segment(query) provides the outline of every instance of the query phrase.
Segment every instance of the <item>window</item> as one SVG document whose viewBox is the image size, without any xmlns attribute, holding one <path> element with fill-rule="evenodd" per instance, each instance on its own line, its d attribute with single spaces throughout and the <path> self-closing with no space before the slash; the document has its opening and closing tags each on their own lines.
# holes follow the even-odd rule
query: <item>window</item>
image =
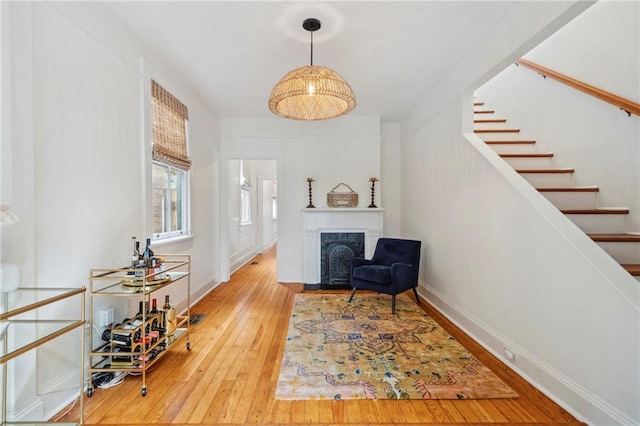
<svg viewBox="0 0 640 426">
<path fill-rule="evenodd" d="M 187 107 L 153 80 L 151 80 L 151 119 L 153 151 L 152 156 L 152 216 L 153 238 L 157 240 L 189 234 L 189 171 L 191 164 L 187 149 L 188 113 Z"/>
<path fill-rule="evenodd" d="M 153 169 L 152 173 L 153 179 L 153 193 L 152 197 L 153 203 L 153 235 L 155 239 L 167 238 L 182 235 L 186 235 L 187 223 L 187 209 L 182 201 L 186 199 L 187 190 L 186 186 L 187 180 L 187 173 L 183 170 L 175 168 L 169 165 L 157 162 L 153 162 Z"/>
</svg>

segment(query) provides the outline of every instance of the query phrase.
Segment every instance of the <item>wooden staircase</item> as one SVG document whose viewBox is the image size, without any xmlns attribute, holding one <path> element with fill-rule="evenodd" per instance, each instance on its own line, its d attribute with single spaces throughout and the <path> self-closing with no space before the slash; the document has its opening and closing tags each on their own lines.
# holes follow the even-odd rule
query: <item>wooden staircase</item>
<svg viewBox="0 0 640 426">
<path fill-rule="evenodd" d="M 535 148 L 536 140 L 519 138 L 520 129 L 507 127 L 505 118 L 494 118 L 495 110 L 484 108 L 484 102 L 474 102 L 474 131 L 502 158 L 583 231 L 626 270 L 640 281 L 640 234 L 629 233 L 627 228 L 628 208 L 620 207 L 600 207 L 598 201 L 599 188 L 595 186 L 577 186 L 573 185 L 575 169 L 571 168 L 556 168 L 553 164 L 554 156 L 553 152 L 537 152 Z"/>
</svg>

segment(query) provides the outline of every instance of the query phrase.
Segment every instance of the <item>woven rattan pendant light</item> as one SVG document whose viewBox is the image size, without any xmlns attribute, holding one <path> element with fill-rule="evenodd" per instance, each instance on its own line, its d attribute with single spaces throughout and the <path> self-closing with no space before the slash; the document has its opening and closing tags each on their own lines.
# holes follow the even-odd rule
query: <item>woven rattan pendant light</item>
<svg viewBox="0 0 640 426">
<path fill-rule="evenodd" d="M 269 101 L 269 109 L 275 114 L 287 118 L 299 120 L 322 120 L 341 116 L 353 110 L 356 104 L 354 93 L 348 83 L 337 73 L 329 68 L 313 65 L 313 32 L 321 28 L 321 22 L 313 17 L 303 21 L 303 28 L 311 33 L 311 64 L 293 70 L 286 74 L 273 88 Z"/>
</svg>

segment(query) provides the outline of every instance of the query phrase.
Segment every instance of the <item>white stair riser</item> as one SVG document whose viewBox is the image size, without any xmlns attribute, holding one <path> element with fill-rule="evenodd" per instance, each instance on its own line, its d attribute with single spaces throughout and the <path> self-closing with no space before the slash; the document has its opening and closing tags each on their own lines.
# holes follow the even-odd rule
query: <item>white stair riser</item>
<svg viewBox="0 0 640 426">
<path fill-rule="evenodd" d="M 514 154 L 519 154 L 530 153 L 535 152 L 535 144 L 488 144 L 488 146 L 498 154 L 505 154 L 509 153 Z"/>
<path fill-rule="evenodd" d="M 515 169 L 544 169 L 551 168 L 553 164 L 553 157 L 544 157 L 522 158 L 502 158 Z"/>
<path fill-rule="evenodd" d="M 606 234 L 627 233 L 627 215 L 599 214 L 567 214 L 566 216 L 584 232 L 590 234 Z"/>
<path fill-rule="evenodd" d="M 636 280 L 640 283 L 640 276 L 635 276 Z"/>
<path fill-rule="evenodd" d="M 484 140 L 511 140 L 524 139 L 520 134 L 520 132 L 491 132 L 487 133 L 476 133 L 480 138 Z"/>
<path fill-rule="evenodd" d="M 640 243 L 628 242 L 598 242 L 597 244 L 615 260 L 619 263 L 624 264 L 640 264 Z"/>
<path fill-rule="evenodd" d="M 573 174 L 569 173 L 520 173 L 521 176 L 530 183 L 533 187 L 565 187 L 573 185 Z"/>
<path fill-rule="evenodd" d="M 474 123 L 474 129 L 503 129 L 507 126 L 505 122 L 488 122 L 486 123 Z M 478 119 L 491 119 L 488 117 L 482 117 Z"/>
<path fill-rule="evenodd" d="M 598 203 L 597 192 L 542 192 L 540 193 L 559 209 L 594 209 L 598 207 Z"/>
</svg>

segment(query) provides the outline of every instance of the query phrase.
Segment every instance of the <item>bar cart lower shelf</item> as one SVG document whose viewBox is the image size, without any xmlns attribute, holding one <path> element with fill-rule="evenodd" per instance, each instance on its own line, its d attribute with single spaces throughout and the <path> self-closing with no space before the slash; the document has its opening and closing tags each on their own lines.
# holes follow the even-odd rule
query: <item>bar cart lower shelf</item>
<svg viewBox="0 0 640 426">
<path fill-rule="evenodd" d="M 101 373 L 119 373 L 141 376 L 141 396 L 147 396 L 146 374 L 148 370 L 158 362 L 174 346 L 185 338 L 187 351 L 192 350 L 189 338 L 190 304 L 190 255 L 161 255 L 164 265 L 161 272 L 150 270 L 146 276 L 132 278 L 130 268 L 114 269 L 92 269 L 90 277 L 90 320 L 93 321 L 93 305 L 96 297 L 105 296 L 131 297 L 139 299 L 140 311 L 133 319 L 123 320 L 123 323 L 109 329 L 109 337 L 95 344 L 92 333 L 90 343 L 89 382 L 86 396 L 91 397 L 97 387 L 94 383 L 94 375 Z M 186 316 L 173 316 L 167 311 L 148 311 L 144 307 L 149 305 L 152 294 L 180 281 L 186 282 L 187 304 Z"/>
</svg>

